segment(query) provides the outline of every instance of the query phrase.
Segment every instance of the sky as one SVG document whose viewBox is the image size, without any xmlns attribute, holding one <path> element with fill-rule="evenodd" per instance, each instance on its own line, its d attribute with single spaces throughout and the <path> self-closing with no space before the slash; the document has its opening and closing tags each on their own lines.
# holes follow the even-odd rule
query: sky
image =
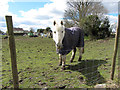
<svg viewBox="0 0 120 90">
<path fill-rule="evenodd" d="M 16 27 L 23 28 L 25 30 L 30 30 L 30 28 L 32 28 L 36 31 L 37 29 L 49 27 L 53 28 L 53 21 L 56 20 L 62 20 L 63 18 L 64 11 L 66 7 L 66 0 L 0 0 L 0 30 L 6 32 L 7 28 L 6 29 L 5 15 L 12 15 L 13 22 L 13 26 Z M 104 0 L 102 2 L 104 6 L 108 11 L 108 14 L 105 15 L 109 18 L 111 24 L 113 24 L 117 23 L 118 9 L 118 1 L 120 0 Z"/>
</svg>

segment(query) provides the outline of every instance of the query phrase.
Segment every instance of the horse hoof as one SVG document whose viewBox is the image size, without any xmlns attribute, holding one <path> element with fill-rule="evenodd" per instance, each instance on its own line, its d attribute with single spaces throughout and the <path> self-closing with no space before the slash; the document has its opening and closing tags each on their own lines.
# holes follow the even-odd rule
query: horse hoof
<svg viewBox="0 0 120 90">
<path fill-rule="evenodd" d="M 58 66 L 62 66 L 61 62 Z"/>
<path fill-rule="evenodd" d="M 80 62 L 82 58 L 81 55 L 78 60 Z"/>
<path fill-rule="evenodd" d="M 70 63 L 73 63 L 72 59 L 71 61 L 70 59 Z"/>
<path fill-rule="evenodd" d="M 63 70 L 65 70 L 65 66 L 64 66 L 60 68 Z"/>
<path fill-rule="evenodd" d="M 65 67 L 62 67 L 61 70 L 65 70 Z"/>
<path fill-rule="evenodd" d="M 78 61 L 79 63 L 81 60 L 81 58 L 79 58 Z"/>
</svg>

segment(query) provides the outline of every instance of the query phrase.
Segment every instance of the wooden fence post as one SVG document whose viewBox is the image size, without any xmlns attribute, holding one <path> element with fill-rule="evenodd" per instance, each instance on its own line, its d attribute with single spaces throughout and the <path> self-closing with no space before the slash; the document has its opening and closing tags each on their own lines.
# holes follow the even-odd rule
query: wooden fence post
<svg viewBox="0 0 120 90">
<path fill-rule="evenodd" d="M 13 80 L 14 88 L 19 88 L 18 77 L 17 67 L 16 54 L 15 40 L 14 38 L 13 29 L 12 16 L 4 16 L 6 17 L 6 21 L 8 33 L 9 41 L 9 45 L 11 58 L 12 72 Z"/>
<path fill-rule="evenodd" d="M 114 51 L 113 57 L 112 66 L 111 78 L 113 81 L 114 77 L 115 67 L 116 63 L 116 59 L 118 47 L 119 34 L 120 26 L 120 15 L 118 15 L 118 26 L 116 32 L 115 40 Z"/>
<path fill-rule="evenodd" d="M 0 34 L 0 78 L 2 75 L 2 36 Z M 2 88 L 2 78 L 0 81 L 0 88 Z"/>
</svg>

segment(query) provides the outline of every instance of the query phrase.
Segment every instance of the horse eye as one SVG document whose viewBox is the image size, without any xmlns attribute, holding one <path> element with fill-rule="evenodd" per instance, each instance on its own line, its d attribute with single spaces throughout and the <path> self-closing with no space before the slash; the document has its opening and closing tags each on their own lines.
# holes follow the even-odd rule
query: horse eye
<svg viewBox="0 0 120 90">
<path fill-rule="evenodd" d="M 56 31 L 53 32 L 56 33 Z"/>
<path fill-rule="evenodd" d="M 63 34 L 63 31 L 62 32 Z"/>
</svg>

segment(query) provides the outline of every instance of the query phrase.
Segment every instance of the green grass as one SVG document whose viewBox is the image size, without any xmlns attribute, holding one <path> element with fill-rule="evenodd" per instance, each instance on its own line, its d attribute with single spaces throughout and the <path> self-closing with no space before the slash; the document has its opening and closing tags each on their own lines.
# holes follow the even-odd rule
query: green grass
<svg viewBox="0 0 120 90">
<path fill-rule="evenodd" d="M 51 88 L 58 88 L 66 86 L 66 88 L 87 88 L 94 87 L 94 85 L 101 83 L 106 83 L 110 80 L 110 76 L 112 61 L 113 50 L 114 44 L 114 39 L 99 40 L 93 41 L 86 40 L 85 43 L 85 52 L 83 55 L 82 61 L 78 63 L 77 59 L 79 58 L 79 53 L 77 52 L 73 63 L 70 63 L 69 61 L 71 54 L 71 53 L 67 55 L 66 64 L 67 64 L 66 69 L 67 70 L 61 70 L 61 69 L 58 65 L 58 56 L 56 53 L 55 45 L 52 39 L 48 38 L 42 38 L 38 37 L 34 38 L 26 37 L 15 37 L 16 45 L 17 59 L 18 71 L 20 88 L 42 88 L 46 87 Z M 5 88 L 9 88 L 13 87 L 12 75 L 11 70 L 11 64 L 9 50 L 8 44 L 8 40 L 7 39 L 3 39 L 2 46 L 2 77 L 0 77 L 1 80 L 2 78 L 2 87 Z M 115 76 L 116 78 L 117 76 L 117 71 L 116 69 Z M 117 82 L 117 79 L 113 80 Z"/>
</svg>

